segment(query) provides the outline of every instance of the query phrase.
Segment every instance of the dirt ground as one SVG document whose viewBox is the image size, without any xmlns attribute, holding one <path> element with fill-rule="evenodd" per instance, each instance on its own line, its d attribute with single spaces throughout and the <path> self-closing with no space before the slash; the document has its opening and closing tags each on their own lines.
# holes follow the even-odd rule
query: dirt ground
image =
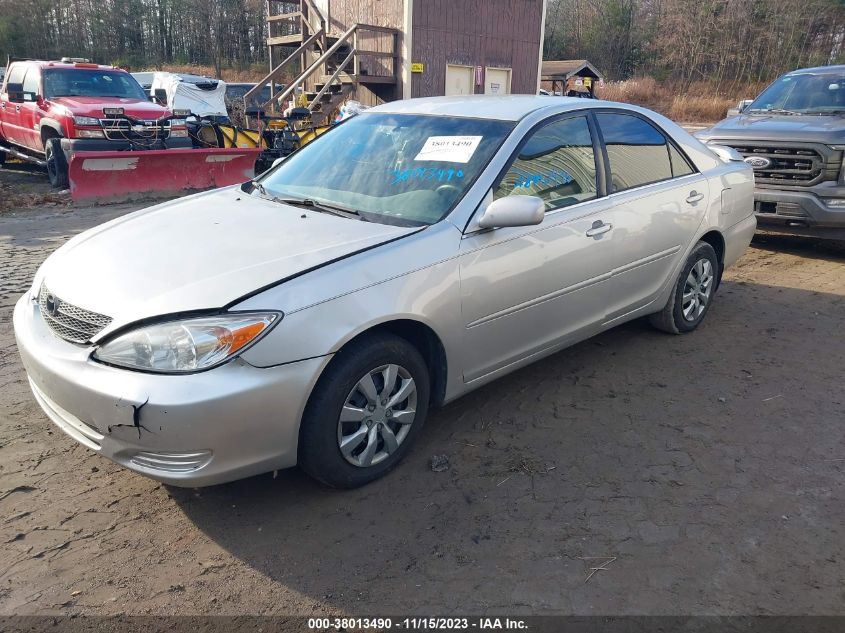
<svg viewBox="0 0 845 633">
<path fill-rule="evenodd" d="M 54 206 L 0 211 L 0 575 L 0 614 L 425 614 L 845 614 L 845 391 L 843 387 L 845 288 L 845 247 L 797 238 L 762 236 L 728 274 L 705 324 L 693 335 L 674 337 L 658 333 L 642 322 L 628 324 L 508 376 L 434 413 L 412 455 L 389 477 L 356 491 L 328 491 L 295 470 L 201 490 L 172 489 L 121 469 L 62 435 L 39 410 L 30 393 L 16 351 L 11 324 L 11 309 L 45 256 L 73 234 L 130 210 L 129 205 L 79 209 L 60 202 Z M 585 582 L 594 561 L 585 557 L 616 557 Z M 431 456 L 447 455 L 449 470 L 433 472 Z"/>
</svg>

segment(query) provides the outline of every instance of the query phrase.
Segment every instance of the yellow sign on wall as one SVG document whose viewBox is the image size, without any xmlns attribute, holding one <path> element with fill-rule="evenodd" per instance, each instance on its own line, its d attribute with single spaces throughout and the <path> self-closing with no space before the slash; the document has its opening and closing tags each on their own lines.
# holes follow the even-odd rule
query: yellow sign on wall
<svg viewBox="0 0 845 633">
<path fill-rule="evenodd" d="M 411 66 L 411 72 L 414 73 L 423 73 L 424 71 L 424 64 L 422 63 L 412 63 Z"/>
</svg>

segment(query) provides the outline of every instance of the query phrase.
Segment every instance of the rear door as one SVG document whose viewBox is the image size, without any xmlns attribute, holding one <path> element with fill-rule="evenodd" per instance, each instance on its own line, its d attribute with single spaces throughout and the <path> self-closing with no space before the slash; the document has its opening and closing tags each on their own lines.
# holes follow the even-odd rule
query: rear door
<svg viewBox="0 0 845 633">
<path fill-rule="evenodd" d="M 609 176 L 608 187 L 611 208 L 609 216 L 615 261 L 611 291 L 608 295 L 607 320 L 611 321 L 654 301 L 682 258 L 704 217 L 709 201 L 708 183 L 679 149 L 654 123 L 637 114 L 625 111 L 603 110 L 595 114 L 605 151 Z"/>
<path fill-rule="evenodd" d="M 2 135 L 9 142 L 23 146 L 20 120 L 21 104 L 10 102 L 8 92 L 9 86 L 15 84 L 22 85 L 27 67 L 25 64 L 18 63 L 12 64 L 6 77 L 3 92 L 0 96 L 0 125 L 2 125 Z"/>
</svg>

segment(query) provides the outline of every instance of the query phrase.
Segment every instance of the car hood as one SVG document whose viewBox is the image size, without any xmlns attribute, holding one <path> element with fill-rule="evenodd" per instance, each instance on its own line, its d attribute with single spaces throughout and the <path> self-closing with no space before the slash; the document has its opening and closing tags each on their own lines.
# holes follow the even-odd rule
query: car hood
<svg viewBox="0 0 845 633">
<path fill-rule="evenodd" d="M 237 186 L 185 198 L 127 215 L 78 235 L 54 253 L 44 264 L 35 283 L 44 282 L 52 293 L 68 303 L 112 317 L 114 321 L 106 332 L 139 319 L 187 311 L 221 308 L 259 289 L 343 257 L 420 230 L 354 220 L 264 200 L 243 193 Z M 286 306 L 267 306 L 284 310 Z"/>
<path fill-rule="evenodd" d="M 63 106 L 77 116 L 88 116 L 98 118 L 104 118 L 103 108 L 115 108 L 122 107 L 126 115 L 136 118 L 145 119 L 155 119 L 169 115 L 169 111 L 160 105 L 151 102 L 138 99 L 124 98 L 94 97 L 59 97 L 51 99 L 51 103 Z"/>
<path fill-rule="evenodd" d="M 712 127 L 695 134 L 698 138 L 705 141 L 713 139 L 726 140 L 745 140 L 758 141 L 762 140 L 795 142 L 817 142 L 827 144 L 845 144 L 845 117 L 839 116 L 744 114 L 723 120 Z"/>
</svg>

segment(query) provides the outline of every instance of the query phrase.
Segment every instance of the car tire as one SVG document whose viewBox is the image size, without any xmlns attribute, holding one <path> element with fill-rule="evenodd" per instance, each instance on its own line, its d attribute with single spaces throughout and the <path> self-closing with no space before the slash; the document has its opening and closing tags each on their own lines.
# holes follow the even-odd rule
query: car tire
<svg viewBox="0 0 845 633">
<path fill-rule="evenodd" d="M 668 333 L 679 334 L 690 332 L 696 329 L 704 319 L 712 304 L 720 276 L 720 265 L 715 251 L 711 245 L 705 242 L 698 242 L 690 254 L 675 283 L 669 300 L 664 308 L 650 317 L 651 324 L 658 329 Z"/>
<path fill-rule="evenodd" d="M 45 155 L 46 159 L 48 176 L 51 184 L 54 188 L 63 189 L 68 188 L 68 166 L 66 157 L 61 147 L 61 139 L 57 137 L 50 137 L 45 142 Z"/>
<path fill-rule="evenodd" d="M 429 408 L 430 380 L 427 366 L 419 351 L 404 339 L 394 335 L 384 333 L 364 336 L 339 351 L 318 382 L 306 407 L 301 424 L 298 451 L 299 465 L 305 472 L 326 485 L 337 488 L 354 488 L 370 482 L 386 474 L 402 459 L 423 427 Z"/>
<path fill-rule="evenodd" d="M 7 155 L 5 151 L 0 151 L 0 167 L 1 167 L 5 164 Z"/>
</svg>

